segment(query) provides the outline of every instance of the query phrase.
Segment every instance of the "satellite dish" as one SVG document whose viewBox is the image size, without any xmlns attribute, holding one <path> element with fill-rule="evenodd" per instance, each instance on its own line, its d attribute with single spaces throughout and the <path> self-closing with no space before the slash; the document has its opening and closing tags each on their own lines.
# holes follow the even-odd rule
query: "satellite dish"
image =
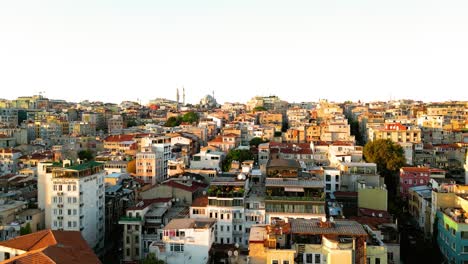
<svg viewBox="0 0 468 264">
<path fill-rule="evenodd" d="M 238 248 L 239 248 L 239 244 L 237 243 L 235 243 L 235 247 Z M 237 252 L 237 251 L 236 250 L 236 252 Z"/>
<path fill-rule="evenodd" d="M 230 249 L 228 252 L 228 256 L 231 257 L 233 253 Z"/>
<path fill-rule="evenodd" d="M 334 219 L 331 215 L 329 220 L 331 221 L 329 222 L 334 222 Z"/>
<path fill-rule="evenodd" d="M 236 258 L 239 254 L 237 250 L 234 251 L 234 256 L 236 256 Z"/>
</svg>

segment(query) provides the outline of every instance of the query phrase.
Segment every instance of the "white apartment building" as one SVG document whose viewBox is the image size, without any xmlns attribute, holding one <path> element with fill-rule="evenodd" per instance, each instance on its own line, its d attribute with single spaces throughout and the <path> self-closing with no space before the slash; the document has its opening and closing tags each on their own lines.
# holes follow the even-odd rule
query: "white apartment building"
<svg viewBox="0 0 468 264">
<path fill-rule="evenodd" d="M 194 155 L 193 156 L 191 161 L 190 162 L 190 168 L 193 169 L 214 169 L 220 171 L 222 170 L 221 165 L 222 167 L 222 162 L 225 156 L 224 152 L 213 151 L 207 150 L 208 151 L 203 151 Z"/>
<path fill-rule="evenodd" d="M 157 253 L 158 258 L 163 260 L 168 264 L 191 263 L 197 263 L 204 264 L 209 263 L 210 256 L 209 252 L 215 239 L 215 228 L 216 220 L 207 218 L 199 218 L 197 219 L 172 219 L 163 229 L 163 240 L 165 251 Z"/>
<path fill-rule="evenodd" d="M 233 244 L 237 243 L 242 246 L 246 247 L 247 245 L 244 239 L 245 229 L 245 211 L 244 207 L 245 199 L 245 194 L 249 192 L 249 181 L 242 173 L 237 177 L 219 177 L 212 180 L 208 192 L 208 200 L 206 204 L 200 205 L 192 205 L 190 209 L 190 217 L 195 219 L 208 217 L 217 220 L 216 228 L 217 230 L 215 239 L 215 243 L 220 244 Z"/>
<path fill-rule="evenodd" d="M 340 169 L 331 167 L 323 167 L 324 175 L 324 180 L 325 192 L 328 194 L 334 193 L 335 191 L 339 191 L 340 189 L 341 172 Z"/>
<path fill-rule="evenodd" d="M 45 209 L 45 221 L 46 227 L 53 230 L 80 231 L 83 237 L 87 242 L 90 247 L 97 251 L 103 248 L 104 244 L 104 230 L 105 194 L 104 181 L 105 173 L 103 164 L 96 162 L 88 162 L 88 163 L 65 167 L 54 167 L 52 163 L 40 163 L 38 173 L 39 173 L 38 186 L 39 208 Z"/>
</svg>

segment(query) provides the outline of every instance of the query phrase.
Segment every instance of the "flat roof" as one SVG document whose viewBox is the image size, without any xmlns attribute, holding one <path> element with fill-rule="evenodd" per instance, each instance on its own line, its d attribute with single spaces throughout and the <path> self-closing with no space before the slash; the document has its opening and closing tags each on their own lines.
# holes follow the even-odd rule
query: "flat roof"
<svg viewBox="0 0 468 264">
<path fill-rule="evenodd" d="M 367 233 L 364 229 L 362 225 L 355 221 L 347 221 L 339 220 L 335 221 L 328 226 L 321 226 L 321 221 L 316 219 L 312 219 L 308 220 L 304 219 L 290 219 L 292 233 L 300 234 L 323 235 L 338 235 L 361 236 L 367 236 Z"/>
<path fill-rule="evenodd" d="M 173 219 L 162 229 L 164 230 L 179 229 L 188 229 L 192 228 L 197 229 L 205 229 L 209 228 L 215 224 L 217 220 L 216 219 L 206 218 L 190 219 L 192 218 L 184 218 L 180 219 Z"/>
</svg>

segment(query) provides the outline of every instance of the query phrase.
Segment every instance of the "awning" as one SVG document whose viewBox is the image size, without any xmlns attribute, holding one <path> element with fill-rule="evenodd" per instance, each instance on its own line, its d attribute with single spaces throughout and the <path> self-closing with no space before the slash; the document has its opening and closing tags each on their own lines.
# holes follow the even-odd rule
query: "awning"
<svg viewBox="0 0 468 264">
<path fill-rule="evenodd" d="M 285 187 L 284 191 L 285 190 L 287 192 L 304 192 L 304 188 L 302 187 Z"/>
</svg>

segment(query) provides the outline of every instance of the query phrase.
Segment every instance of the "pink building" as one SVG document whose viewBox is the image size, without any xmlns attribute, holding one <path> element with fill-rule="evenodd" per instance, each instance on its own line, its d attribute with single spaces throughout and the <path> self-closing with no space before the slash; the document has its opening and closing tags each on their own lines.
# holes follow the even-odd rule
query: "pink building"
<svg viewBox="0 0 468 264">
<path fill-rule="evenodd" d="M 428 184 L 431 178 L 445 178 L 445 171 L 440 169 L 431 168 L 423 167 L 402 167 L 400 170 L 400 194 L 402 198 L 406 199 L 408 196 L 408 191 L 410 187 L 419 186 L 423 186 Z"/>
</svg>

